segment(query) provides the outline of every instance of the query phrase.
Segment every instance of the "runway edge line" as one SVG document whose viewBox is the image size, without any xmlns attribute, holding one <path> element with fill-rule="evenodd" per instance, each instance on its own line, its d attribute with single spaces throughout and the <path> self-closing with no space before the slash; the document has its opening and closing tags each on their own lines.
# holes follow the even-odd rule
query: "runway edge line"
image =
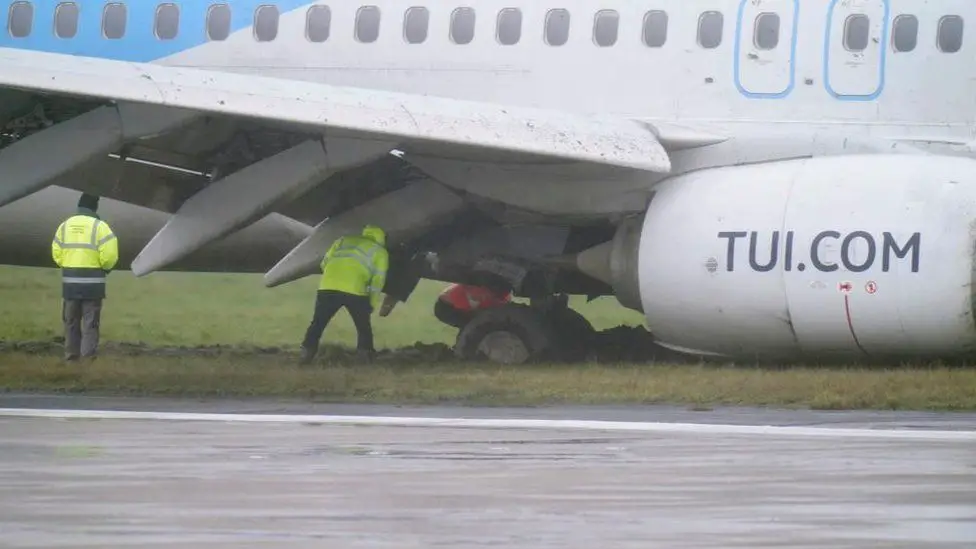
<svg viewBox="0 0 976 549">
<path fill-rule="evenodd" d="M 976 441 L 976 431 L 915 430 L 905 429 L 867 429 L 687 423 L 580 420 L 448 418 L 420 417 L 328 415 L 204 413 L 102 410 L 35 409 L 0 408 L 0 417 L 67 419 L 113 419 L 171 421 L 196 421 L 242 423 L 306 423 L 355 426 L 445 427 L 464 428 L 614 431 L 661 433 L 725 434 L 847 438 L 861 438 L 944 441 Z"/>
</svg>

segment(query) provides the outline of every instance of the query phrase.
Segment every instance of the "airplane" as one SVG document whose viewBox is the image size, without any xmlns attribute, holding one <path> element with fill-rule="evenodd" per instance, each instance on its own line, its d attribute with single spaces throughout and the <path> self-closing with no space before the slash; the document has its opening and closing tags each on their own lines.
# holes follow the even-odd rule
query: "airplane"
<svg viewBox="0 0 976 549">
<path fill-rule="evenodd" d="M 5 264 L 46 265 L 51 228 L 71 210 L 79 190 L 100 195 L 123 245 L 121 267 L 141 276 L 162 270 L 265 272 L 265 286 L 274 287 L 317 273 L 322 255 L 334 238 L 374 222 L 386 229 L 397 262 L 387 286 L 408 286 L 410 257 L 437 257 L 419 276 L 444 281 L 502 281 L 518 295 L 546 304 L 563 295 L 612 296 L 624 307 L 642 312 L 658 344 L 678 352 L 717 357 L 922 357 L 967 354 L 976 347 L 973 282 L 976 271 L 976 96 L 969 87 L 976 75 L 965 24 L 976 19 L 976 4 L 963 0 L 552 0 L 476 0 L 436 4 L 397 0 L 186 0 L 180 1 L 0 0 L 0 253 Z M 540 307 L 541 313 L 485 313 L 457 336 L 472 350 L 492 332 L 517 333 L 530 355 L 567 343 L 570 310 Z"/>
</svg>

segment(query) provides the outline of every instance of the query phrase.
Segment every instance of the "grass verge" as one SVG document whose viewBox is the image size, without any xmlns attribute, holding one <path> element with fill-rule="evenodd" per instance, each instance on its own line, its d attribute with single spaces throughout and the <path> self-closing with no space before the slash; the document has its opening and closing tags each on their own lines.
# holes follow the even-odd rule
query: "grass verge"
<svg viewBox="0 0 976 549">
<path fill-rule="evenodd" d="M 794 368 L 772 370 L 723 366 L 689 365 L 535 365 L 512 367 L 489 364 L 333 364 L 329 366 L 297 367 L 290 357 L 269 355 L 260 357 L 234 356 L 202 357 L 106 356 L 91 364 L 63 365 L 58 357 L 10 353 L 0 356 L 0 387 L 8 391 L 161 396 L 252 396 L 300 398 L 321 401 L 402 404 L 527 405 L 568 404 L 637 404 L 666 403 L 685 404 L 700 408 L 717 405 L 745 405 L 824 409 L 976 410 L 976 370 L 939 367 L 892 369 L 887 370 Z"/>
<path fill-rule="evenodd" d="M 829 409 L 976 410 L 976 371 L 935 366 L 894 368 L 795 367 L 778 369 L 670 364 L 605 364 L 506 366 L 445 363 L 443 354 L 428 348 L 416 353 L 393 352 L 393 360 L 362 366 L 345 363 L 340 353 L 325 360 L 330 366 L 294 367 L 294 357 L 280 349 L 295 349 L 310 318 L 316 282 L 313 277 L 275 289 L 264 288 L 259 275 L 156 273 L 140 280 L 125 272 L 112 274 L 101 330 L 107 351 L 113 342 L 134 341 L 147 343 L 150 351 L 134 356 L 122 348 L 89 365 L 62 365 L 51 340 L 60 334 L 60 284 L 57 270 L 0 267 L 0 340 L 41 342 L 33 350 L 8 346 L 0 355 L 0 391 L 77 393 L 127 395 L 293 397 L 327 401 L 417 404 L 448 403 L 479 405 L 611 404 L 678 403 L 701 407 L 716 405 L 753 405 Z M 378 348 L 397 349 L 418 343 L 451 344 L 455 331 L 437 322 L 430 311 L 441 285 L 426 282 L 388 318 L 373 318 Z M 577 298 L 571 303 L 599 329 L 641 323 L 640 315 L 619 306 L 611 297 L 589 302 Z M 355 332 L 347 315 L 341 312 L 326 332 L 323 343 L 354 343 Z M 180 351 L 152 352 L 162 346 L 195 346 L 221 345 L 204 353 Z"/>
</svg>

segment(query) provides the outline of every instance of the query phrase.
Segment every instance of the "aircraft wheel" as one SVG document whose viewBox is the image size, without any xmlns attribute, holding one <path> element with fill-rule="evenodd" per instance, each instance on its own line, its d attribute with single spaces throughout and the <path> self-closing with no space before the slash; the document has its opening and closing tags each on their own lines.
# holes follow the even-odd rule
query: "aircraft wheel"
<svg viewBox="0 0 976 549">
<path fill-rule="evenodd" d="M 507 364 L 517 364 L 539 360 L 545 357 L 550 349 L 554 340 L 553 331 L 545 317 L 531 308 L 520 305 L 509 305 L 487 310 L 479 313 L 459 331 L 455 347 L 455 355 L 466 360 L 486 359 L 492 362 Z"/>
</svg>

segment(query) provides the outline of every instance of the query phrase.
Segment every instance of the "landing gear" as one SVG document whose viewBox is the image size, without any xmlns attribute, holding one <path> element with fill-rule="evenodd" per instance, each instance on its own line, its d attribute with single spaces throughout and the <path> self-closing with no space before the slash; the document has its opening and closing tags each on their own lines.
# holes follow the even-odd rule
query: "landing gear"
<svg viewBox="0 0 976 549">
<path fill-rule="evenodd" d="M 591 324 L 581 315 L 568 307 L 567 300 L 562 297 L 535 302 L 531 305 L 512 304 L 479 312 L 459 331 L 454 351 L 457 357 L 468 360 L 486 359 L 492 362 L 511 364 L 545 361 L 577 361 L 586 359 L 593 347 L 595 332 Z"/>
<path fill-rule="evenodd" d="M 537 361 L 546 357 L 554 339 L 552 327 L 547 323 L 545 317 L 532 308 L 516 304 L 512 304 L 483 311 L 477 314 L 459 331 L 455 347 L 455 354 L 460 358 L 468 360 L 484 359 L 505 364 L 514 364 Z"/>
</svg>

